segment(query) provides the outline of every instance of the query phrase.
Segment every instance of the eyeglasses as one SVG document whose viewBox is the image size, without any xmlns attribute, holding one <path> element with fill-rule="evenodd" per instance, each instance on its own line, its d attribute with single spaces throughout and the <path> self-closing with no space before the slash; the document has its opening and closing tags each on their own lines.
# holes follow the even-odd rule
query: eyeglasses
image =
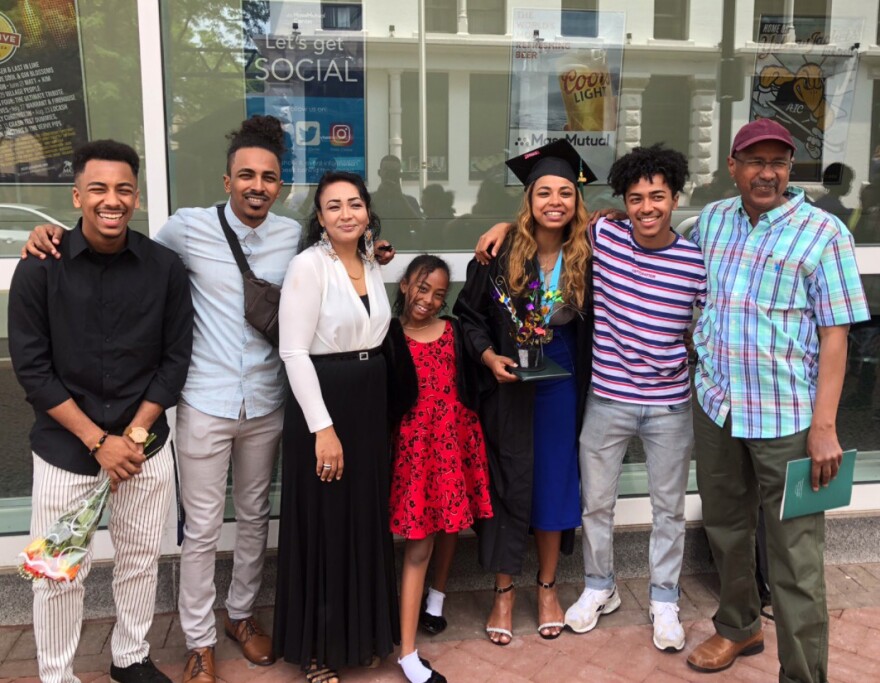
<svg viewBox="0 0 880 683">
<path fill-rule="evenodd" d="M 755 158 L 741 159 L 737 157 L 732 157 L 738 162 L 742 164 L 749 170 L 755 172 L 763 172 L 767 166 L 775 173 L 781 173 L 790 170 L 792 165 L 792 160 L 785 160 L 777 159 L 768 161 L 760 158 Z"/>
</svg>

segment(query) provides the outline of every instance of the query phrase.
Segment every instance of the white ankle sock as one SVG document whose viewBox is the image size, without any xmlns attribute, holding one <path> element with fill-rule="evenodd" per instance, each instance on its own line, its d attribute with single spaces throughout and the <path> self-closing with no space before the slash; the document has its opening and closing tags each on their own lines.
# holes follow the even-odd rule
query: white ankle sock
<svg viewBox="0 0 880 683">
<path fill-rule="evenodd" d="M 431 670 L 425 667 L 420 661 L 417 649 L 405 657 L 398 659 L 398 664 L 402 667 L 403 671 L 410 683 L 425 683 L 431 676 Z"/>
<path fill-rule="evenodd" d="M 433 616 L 442 616 L 443 612 L 443 606 L 446 595 L 432 588 L 429 588 L 426 600 L 426 612 Z"/>
</svg>

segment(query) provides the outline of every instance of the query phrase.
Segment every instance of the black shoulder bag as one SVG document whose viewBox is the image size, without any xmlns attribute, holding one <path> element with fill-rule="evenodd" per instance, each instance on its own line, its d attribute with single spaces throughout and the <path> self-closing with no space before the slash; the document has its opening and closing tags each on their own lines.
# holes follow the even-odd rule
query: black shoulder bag
<svg viewBox="0 0 880 683">
<path fill-rule="evenodd" d="M 217 209 L 218 217 L 226 238 L 243 278 L 244 292 L 244 317 L 247 322 L 265 337 L 272 345 L 277 347 L 279 343 L 279 309 L 281 289 L 278 285 L 273 284 L 257 277 L 250 268 L 237 237 L 229 225 L 224 213 L 225 205 L 218 205 Z"/>
</svg>

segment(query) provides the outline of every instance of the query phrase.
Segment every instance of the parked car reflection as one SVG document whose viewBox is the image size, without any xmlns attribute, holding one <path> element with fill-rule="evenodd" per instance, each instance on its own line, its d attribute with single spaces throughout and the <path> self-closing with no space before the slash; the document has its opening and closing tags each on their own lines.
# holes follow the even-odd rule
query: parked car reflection
<svg viewBox="0 0 880 683">
<path fill-rule="evenodd" d="M 0 204 L 0 257 L 18 257 L 33 227 L 40 224 L 50 223 L 69 229 L 69 225 L 47 213 L 48 209 L 32 205 L 18 204 Z"/>
</svg>

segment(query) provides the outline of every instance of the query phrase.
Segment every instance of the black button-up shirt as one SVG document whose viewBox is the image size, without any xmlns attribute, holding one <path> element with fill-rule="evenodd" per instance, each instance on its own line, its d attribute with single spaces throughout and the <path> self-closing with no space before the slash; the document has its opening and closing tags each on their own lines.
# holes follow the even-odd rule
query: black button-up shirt
<svg viewBox="0 0 880 683">
<path fill-rule="evenodd" d="M 76 474 L 96 475 L 100 468 L 86 445 L 46 413 L 71 397 L 83 412 L 100 427 L 118 436 L 130 423 L 142 401 L 150 401 L 167 408 L 175 406 L 185 381 L 192 348 L 193 313 L 188 276 L 178 254 L 129 229 L 125 248 L 110 256 L 91 251 L 79 225 L 61 241 L 61 260 L 28 258 L 17 265 L 9 292 L 9 346 L 14 370 L 37 416 L 30 435 L 32 450 L 48 463 Z M 149 451 L 162 446 L 170 431 L 163 412 L 150 429 L 157 437 Z"/>
</svg>

